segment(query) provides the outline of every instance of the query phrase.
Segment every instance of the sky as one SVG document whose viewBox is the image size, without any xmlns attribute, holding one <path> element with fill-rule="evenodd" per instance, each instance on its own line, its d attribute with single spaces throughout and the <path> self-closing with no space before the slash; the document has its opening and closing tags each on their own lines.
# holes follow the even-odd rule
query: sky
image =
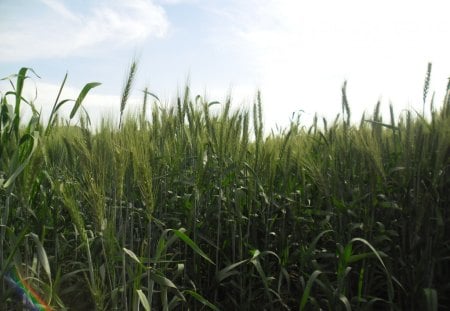
<svg viewBox="0 0 450 311">
<path fill-rule="evenodd" d="M 131 0 L 127 1 L 111 0 L 0 0 L 0 79 L 16 72 L 22 67 L 31 67 L 40 76 L 28 81 L 27 97 L 33 97 L 37 88 L 36 104 L 41 106 L 44 114 L 51 109 L 64 75 L 68 72 L 68 80 L 62 97 L 75 99 L 85 83 L 101 81 L 102 85 L 92 90 L 84 104 L 94 122 L 104 116 L 118 117 L 120 97 L 128 68 L 133 58 L 138 60 L 139 66 L 129 106 L 138 108 L 142 101 L 142 91 L 146 86 L 166 104 L 172 103 L 188 83 L 194 95 L 206 96 L 207 100 L 223 102 L 230 93 L 236 109 L 252 107 L 257 91 L 261 90 L 266 130 L 288 125 L 293 113 L 299 113 L 306 124 L 316 114 L 332 120 L 341 110 L 341 86 L 347 80 L 347 94 L 354 120 L 358 122 L 363 112 L 370 115 L 377 101 L 381 101 L 383 111 L 388 111 L 389 103 L 393 104 L 397 115 L 404 113 L 404 109 L 422 110 L 424 78 L 428 62 L 433 64 L 430 92 L 436 91 L 435 105 L 440 106 L 445 95 L 447 80 L 450 76 L 450 3 L 446 0 L 380 0 L 376 1 L 356 0 Z M 8 88 L 4 80 L 0 85 L 2 93 Z"/>
</svg>

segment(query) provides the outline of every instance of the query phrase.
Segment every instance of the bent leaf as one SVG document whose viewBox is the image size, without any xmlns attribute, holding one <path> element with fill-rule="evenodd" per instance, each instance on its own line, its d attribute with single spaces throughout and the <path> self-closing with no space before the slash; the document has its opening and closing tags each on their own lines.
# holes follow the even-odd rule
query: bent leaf
<svg viewBox="0 0 450 311">
<path fill-rule="evenodd" d="M 102 84 L 97 82 L 94 82 L 86 84 L 80 93 L 78 97 L 70 114 L 70 119 L 72 119 L 75 115 L 80 106 L 87 94 L 91 89 L 100 85 Z"/>
<path fill-rule="evenodd" d="M 184 233 L 182 231 L 183 228 L 179 229 L 181 230 L 173 230 L 175 235 L 178 237 L 185 243 L 193 250 L 199 255 L 209 262 L 214 265 L 214 262 L 199 248 L 197 244 L 193 241 Z"/>
</svg>

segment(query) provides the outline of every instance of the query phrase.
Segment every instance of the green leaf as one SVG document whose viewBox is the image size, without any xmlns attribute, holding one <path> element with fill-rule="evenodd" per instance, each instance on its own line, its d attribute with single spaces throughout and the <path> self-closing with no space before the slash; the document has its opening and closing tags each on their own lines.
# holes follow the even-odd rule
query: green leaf
<svg viewBox="0 0 450 311">
<path fill-rule="evenodd" d="M 345 308 L 347 311 L 351 311 L 352 310 L 351 307 L 350 303 L 347 297 L 341 294 L 339 298 L 340 301 L 344 304 Z"/>
<path fill-rule="evenodd" d="M 268 285 L 267 278 L 261 265 L 258 259 L 256 258 L 250 261 L 255 267 L 265 287 L 268 288 Z"/>
<path fill-rule="evenodd" d="M 221 270 L 217 273 L 216 278 L 219 283 L 226 279 L 227 278 L 235 274 L 240 273 L 236 271 L 233 270 L 237 267 L 243 264 L 248 262 L 248 260 L 242 260 L 242 261 L 229 265 Z"/>
<path fill-rule="evenodd" d="M 347 263 L 350 258 L 352 254 L 352 244 L 350 243 L 345 246 L 343 255 L 344 259 L 343 257 L 345 263 Z"/>
<path fill-rule="evenodd" d="M 5 272 L 9 271 L 9 266 L 13 259 L 16 254 L 16 253 L 23 241 L 29 228 L 26 226 L 20 233 L 17 237 L 13 235 L 15 232 L 8 227 L 6 227 L 7 232 L 9 233 L 7 238 L 10 242 L 8 249 L 10 253 L 0 270 L 0 279 L 3 279 Z"/>
<path fill-rule="evenodd" d="M 145 90 L 143 91 L 145 95 L 146 94 L 147 94 L 153 97 L 159 102 L 160 102 L 160 99 L 155 94 Z"/>
<path fill-rule="evenodd" d="M 158 274 L 152 271 L 150 273 L 150 279 L 162 286 L 171 288 L 176 289 L 178 290 L 177 286 L 170 280 L 165 277 Z"/>
<path fill-rule="evenodd" d="M 25 80 L 28 78 L 26 74 L 28 70 L 32 72 L 39 78 L 39 76 L 30 68 L 24 67 L 19 70 L 19 72 L 16 76 L 17 78 L 15 90 L 15 97 L 14 118 L 12 127 L 12 131 L 13 129 L 17 138 L 19 136 L 20 116 L 20 106 L 21 102 L 23 99 L 22 94 Z"/>
<path fill-rule="evenodd" d="M 52 111 L 49 120 L 50 118 L 49 123 L 52 118 L 53 114 L 56 113 L 59 108 L 65 102 L 69 100 L 67 100 L 63 101 L 58 104 L 58 102 L 65 84 L 67 80 L 68 74 L 67 72 L 64 77 L 63 81 L 60 86 Z"/>
<path fill-rule="evenodd" d="M 218 101 L 215 101 L 208 103 L 208 107 L 210 107 L 214 105 L 220 105 L 220 102 Z"/>
<path fill-rule="evenodd" d="M 262 253 L 257 249 L 256 249 L 251 252 L 253 252 L 253 256 L 251 260 L 250 261 L 254 266 L 256 269 L 264 286 L 265 292 L 270 302 L 272 302 L 272 298 L 270 292 L 271 292 L 269 286 L 269 281 L 271 278 L 266 277 L 265 273 L 263 269 L 259 260 L 261 257 L 262 259 Z"/>
<path fill-rule="evenodd" d="M 138 289 L 137 292 L 140 301 L 146 311 L 150 311 L 151 309 L 148 301 L 147 298 L 141 289 Z"/>
<path fill-rule="evenodd" d="M 323 236 L 328 233 L 333 232 L 333 230 L 325 230 L 323 231 L 317 235 L 310 245 L 308 249 L 308 252 L 311 253 L 316 249 L 316 245 L 318 242 L 322 237 Z"/>
<path fill-rule="evenodd" d="M 430 288 L 423 288 L 426 301 L 427 311 L 437 311 L 438 309 L 438 297 L 436 289 Z"/>
<path fill-rule="evenodd" d="M 80 106 L 87 94 L 91 89 L 101 85 L 102 84 L 97 82 L 93 82 L 85 85 L 75 102 L 74 106 L 70 114 L 70 119 L 72 119 L 75 115 Z"/>
<path fill-rule="evenodd" d="M 312 286 L 317 278 L 322 272 L 318 270 L 315 270 L 310 277 L 307 282 L 305 290 L 302 296 L 299 310 L 301 311 L 304 310 L 305 307 L 310 297 L 310 293 Z"/>
<path fill-rule="evenodd" d="M 377 256 L 373 253 L 366 252 L 366 253 L 357 254 L 353 255 L 348 258 L 347 259 L 347 263 L 352 263 L 363 260 L 363 259 L 376 257 Z"/>
<path fill-rule="evenodd" d="M 27 148 L 26 144 L 27 144 L 29 140 L 31 140 L 33 144 L 31 149 L 28 150 L 27 158 L 18 166 L 12 174 L 2 186 L 5 189 L 12 185 L 15 180 L 22 171 L 23 171 L 30 160 L 32 155 L 36 149 L 38 145 L 38 141 L 39 133 L 35 130 L 34 135 L 26 134 L 23 138 L 22 136 L 21 141 L 19 147 L 19 152 L 22 151 L 20 148 Z"/>
<path fill-rule="evenodd" d="M 142 263 L 134 252 L 126 248 L 123 248 L 123 251 L 135 261 L 139 264 L 142 265 L 143 265 Z"/>
<path fill-rule="evenodd" d="M 388 292 L 390 302 L 392 302 L 394 294 L 394 290 L 392 282 L 392 278 L 391 274 L 384 263 L 384 261 L 382 260 L 380 252 L 377 251 L 367 240 L 360 238 L 354 238 L 349 242 L 352 243 L 357 241 L 361 242 L 370 248 L 370 249 L 379 261 L 383 267 L 386 273 L 387 278 Z"/>
<path fill-rule="evenodd" d="M 195 291 L 187 290 L 183 292 L 187 294 L 188 294 L 204 305 L 215 311 L 220 311 L 220 309 L 206 299 Z"/>
<path fill-rule="evenodd" d="M 382 126 L 392 130 L 399 130 L 399 128 L 390 124 L 388 124 L 376 121 L 370 120 L 365 120 L 363 121 L 368 122 L 374 125 Z"/>
<path fill-rule="evenodd" d="M 18 115 L 20 114 L 20 104 L 22 97 L 22 93 L 24 85 L 24 81 L 28 78 L 26 75 L 27 71 L 29 70 L 34 73 L 37 77 L 39 77 L 33 70 L 33 69 L 25 67 L 22 67 L 17 75 L 16 90 L 16 97 L 15 110 L 15 114 Z"/>
<path fill-rule="evenodd" d="M 209 262 L 214 265 L 214 262 L 199 248 L 197 244 L 193 241 L 185 234 L 181 231 L 184 231 L 184 228 L 180 228 L 179 230 L 173 230 L 175 235 L 177 236 L 193 250 L 199 255 Z"/>
<path fill-rule="evenodd" d="M 28 235 L 33 239 L 36 245 L 39 260 L 43 268 L 47 275 L 49 280 L 51 280 L 51 272 L 49 263 L 47 255 L 43 246 L 39 239 L 39 237 L 34 233 L 29 233 Z"/>
</svg>

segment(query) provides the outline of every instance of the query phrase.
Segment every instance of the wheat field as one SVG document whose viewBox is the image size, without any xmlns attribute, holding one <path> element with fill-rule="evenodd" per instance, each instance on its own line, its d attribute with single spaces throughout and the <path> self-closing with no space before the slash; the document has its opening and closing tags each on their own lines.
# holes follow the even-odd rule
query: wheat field
<svg viewBox="0 0 450 311">
<path fill-rule="evenodd" d="M 231 102 L 208 102 L 202 97 L 191 94 L 188 86 L 174 104 L 165 104 L 145 88 L 139 112 L 125 113 L 136 69 L 133 62 L 123 90 L 118 123 L 106 118 L 94 128 L 81 103 L 99 83 L 87 83 L 75 101 L 67 101 L 58 94 L 47 123 L 33 104 L 22 96 L 23 89 L 33 71 L 27 67 L 10 77 L 11 87 L 1 91 L 0 116 L 0 250 L 0 310 L 345 310 L 449 310 L 450 299 L 450 97 L 437 104 L 427 96 L 431 67 L 427 71 L 423 93 L 423 111 L 407 111 L 396 117 L 391 106 L 389 121 L 382 118 L 379 104 L 357 124 L 350 122 L 351 110 L 346 95 L 346 84 L 342 89 L 342 113 L 333 120 L 315 118 L 311 125 L 304 125 L 295 117 L 285 129 L 267 135 L 263 125 L 262 104 L 259 95 L 251 110 L 234 109 Z M 61 107 L 70 107 L 70 116 L 61 117 Z M 20 113 L 26 108 L 32 116 L 24 120 Z"/>
</svg>

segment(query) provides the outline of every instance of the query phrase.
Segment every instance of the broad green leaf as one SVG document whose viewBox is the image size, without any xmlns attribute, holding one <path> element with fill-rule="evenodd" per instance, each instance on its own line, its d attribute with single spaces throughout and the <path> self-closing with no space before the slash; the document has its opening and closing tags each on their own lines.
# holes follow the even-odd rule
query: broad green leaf
<svg viewBox="0 0 450 311">
<path fill-rule="evenodd" d="M 142 265 L 143 265 L 142 263 L 134 252 L 126 248 L 123 248 L 123 251 L 135 261 L 139 264 Z"/>
<path fill-rule="evenodd" d="M 272 298 L 270 293 L 269 282 L 272 278 L 268 278 L 265 273 L 262 267 L 260 262 L 260 258 L 261 252 L 257 249 L 253 251 L 253 256 L 251 260 L 250 261 L 254 266 L 256 269 L 264 286 L 265 292 L 270 302 L 272 302 Z"/>
<path fill-rule="evenodd" d="M 137 292 L 140 301 L 146 311 L 150 311 L 151 309 L 147 298 L 141 289 L 138 289 Z"/>
<path fill-rule="evenodd" d="M 352 254 L 352 244 L 350 243 L 346 245 L 344 249 L 344 254 L 343 254 L 345 262 L 346 263 L 347 263 Z"/>
<path fill-rule="evenodd" d="M 157 283 L 162 286 L 173 288 L 178 290 L 177 286 L 170 280 L 165 277 L 158 274 L 152 271 L 150 271 L 150 279 L 151 279 Z"/>
<path fill-rule="evenodd" d="M 199 255 L 209 262 L 214 265 L 214 262 L 199 248 L 197 244 L 193 241 L 185 234 L 181 231 L 183 231 L 182 228 L 179 230 L 173 230 L 175 235 L 177 236 L 193 250 Z"/>
<path fill-rule="evenodd" d="M 231 276 L 238 273 L 237 271 L 234 271 L 235 268 L 243 264 L 248 262 L 248 260 L 242 260 L 242 261 L 232 264 L 224 268 L 217 273 L 216 278 L 219 283 Z"/>
<path fill-rule="evenodd" d="M 308 249 L 308 253 L 309 251 L 310 253 L 315 250 L 316 246 L 316 245 L 318 242 L 322 237 L 323 236 L 328 233 L 333 232 L 333 230 L 325 230 L 323 231 L 317 235 L 310 245 Z"/>
<path fill-rule="evenodd" d="M 340 301 L 344 304 L 345 308 L 347 311 L 351 311 L 352 309 L 349 301 L 347 297 L 341 294 L 339 298 Z"/>
<path fill-rule="evenodd" d="M 426 301 L 427 309 L 425 310 L 430 311 L 437 311 L 438 309 L 438 297 L 436 289 L 432 288 L 423 288 Z"/>
<path fill-rule="evenodd" d="M 4 274 L 9 270 L 9 266 L 13 259 L 16 254 L 17 251 L 22 244 L 22 242 L 24 239 L 29 228 L 26 226 L 20 233 L 16 238 L 15 233 L 10 228 L 6 228 L 7 232 L 9 233 L 8 236 L 9 244 L 10 242 L 9 249 L 9 254 L 6 260 L 7 261 L 4 261 L 2 269 L 0 269 L 0 279 L 3 279 Z M 11 244 L 13 244 L 12 246 L 11 248 Z"/>
<path fill-rule="evenodd" d="M 27 134 L 27 139 L 22 138 L 21 145 L 25 145 L 27 142 L 27 140 L 32 140 L 33 144 L 31 149 L 28 152 L 27 158 L 18 166 L 12 174 L 2 186 L 5 189 L 12 185 L 14 181 L 22 171 L 23 171 L 30 160 L 32 156 L 38 145 L 38 140 L 39 134 L 36 130 L 33 136 L 29 134 Z"/>
<path fill-rule="evenodd" d="M 258 249 L 253 249 L 255 250 L 251 250 L 250 252 L 252 255 L 251 261 L 252 260 L 253 260 L 259 257 L 261 253 Z"/>
<path fill-rule="evenodd" d="M 367 245 L 380 262 L 385 270 L 386 272 L 387 270 L 387 269 L 385 265 L 383 260 L 382 260 L 381 256 L 377 250 L 366 240 L 361 238 L 354 238 L 349 242 L 352 243 L 356 241 L 362 242 L 362 243 Z"/>
<path fill-rule="evenodd" d="M 85 85 L 75 102 L 74 106 L 70 114 L 70 119 L 72 119 L 75 115 L 76 113 L 83 101 L 86 96 L 91 89 L 100 85 L 102 84 L 97 82 L 93 82 Z"/>
<path fill-rule="evenodd" d="M 188 294 L 204 305 L 215 311 L 220 311 L 220 309 L 206 299 L 195 291 L 187 290 L 183 292 L 187 294 Z"/>
<path fill-rule="evenodd" d="M 368 246 L 370 249 L 375 255 L 383 267 L 386 273 L 388 286 L 388 292 L 390 301 L 392 301 L 394 293 L 394 290 L 392 282 L 392 278 L 391 274 L 385 265 L 383 260 L 382 259 L 380 254 L 367 240 L 360 238 L 354 238 L 349 242 L 352 243 L 358 241 Z"/>
<path fill-rule="evenodd" d="M 347 259 L 347 263 L 352 263 L 368 258 L 372 258 L 377 256 L 373 253 L 365 252 L 366 253 L 357 254 L 353 255 L 348 258 Z"/>
<path fill-rule="evenodd" d="M 17 117 L 20 113 L 20 103 L 22 99 L 22 93 L 25 79 L 27 78 L 26 74 L 28 70 L 33 70 L 31 69 L 26 67 L 22 67 L 17 75 L 16 90 L 15 89 L 16 94 L 15 111 Z"/>
<path fill-rule="evenodd" d="M 301 311 L 304 310 L 305 307 L 310 297 L 310 293 L 312 286 L 313 285 L 315 281 L 322 272 L 318 270 L 316 270 L 311 274 L 310 278 L 309 278 L 302 296 L 299 310 Z"/>
<path fill-rule="evenodd" d="M 39 239 L 39 237 L 34 233 L 29 233 L 29 235 L 34 241 L 36 245 L 39 260 L 50 281 L 51 281 L 51 272 L 49 263 L 47 255 L 43 246 Z"/>
</svg>

